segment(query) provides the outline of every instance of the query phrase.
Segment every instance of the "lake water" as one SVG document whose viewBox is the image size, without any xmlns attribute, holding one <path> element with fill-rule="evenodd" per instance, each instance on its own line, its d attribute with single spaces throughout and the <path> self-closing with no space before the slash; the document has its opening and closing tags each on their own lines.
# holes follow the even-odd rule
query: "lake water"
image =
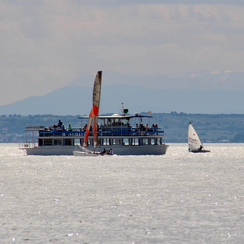
<svg viewBox="0 0 244 244">
<path fill-rule="evenodd" d="M 166 155 L 160 156 L 114 156 L 92 157 L 56 156 L 27 156 L 18 148 L 18 144 L 0 144 L 0 243 L 243 243 L 244 235 L 244 144 L 205 144 L 205 149 L 210 149 L 212 153 L 200 154 L 195 154 L 187 152 L 187 144 L 171 144 Z"/>
</svg>

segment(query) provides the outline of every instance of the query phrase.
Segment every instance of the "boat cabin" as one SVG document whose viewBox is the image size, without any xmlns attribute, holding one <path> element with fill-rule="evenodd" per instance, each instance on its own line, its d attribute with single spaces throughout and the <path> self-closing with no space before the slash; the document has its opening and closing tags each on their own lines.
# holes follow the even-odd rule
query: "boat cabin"
<svg viewBox="0 0 244 244">
<path fill-rule="evenodd" d="M 110 116 L 99 116 L 99 124 L 97 130 L 99 141 L 101 146 L 113 146 L 117 145 L 124 146 L 158 145 L 162 145 L 162 138 L 164 134 L 164 130 L 156 125 L 150 125 L 150 120 L 153 116 L 147 116 L 136 114 L 131 116 L 115 114 Z M 47 146 L 70 146 L 83 145 L 86 129 L 86 124 L 88 120 L 88 116 L 80 117 L 78 118 L 81 119 L 81 128 L 74 128 L 70 131 L 63 128 L 54 128 L 51 126 L 47 127 L 41 126 L 36 126 L 26 127 L 26 134 L 30 135 L 26 137 L 26 141 L 25 146 L 29 148 L 28 142 L 36 144 L 34 138 L 38 137 L 38 142 L 36 146 L 40 147 Z M 88 142 L 89 147 L 94 145 L 93 138 L 93 133 L 91 125 Z M 148 119 L 147 123 L 143 125 L 143 119 Z"/>
</svg>

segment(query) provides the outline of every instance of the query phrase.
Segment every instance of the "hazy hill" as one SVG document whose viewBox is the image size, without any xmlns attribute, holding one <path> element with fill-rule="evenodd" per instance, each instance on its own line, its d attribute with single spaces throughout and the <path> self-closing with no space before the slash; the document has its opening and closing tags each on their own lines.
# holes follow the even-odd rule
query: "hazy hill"
<svg viewBox="0 0 244 244">
<path fill-rule="evenodd" d="M 172 111 L 191 113 L 214 114 L 222 113 L 226 114 L 233 113 L 244 113 L 244 98 L 243 94 L 244 88 L 244 73 L 240 72 L 226 73 L 209 73 L 187 74 L 173 77 L 161 75 L 131 75 L 119 74 L 115 72 L 104 72 L 101 101 L 101 113 L 120 113 L 121 101 L 129 109 L 130 113 L 149 111 L 160 113 L 168 113 Z M 67 86 L 49 93 L 43 96 L 35 96 L 4 106 L 0 106 L 0 114 L 14 114 L 29 115 L 42 114 L 65 115 L 79 115 L 88 114 L 92 105 L 92 92 L 94 75 L 84 75 L 75 79 Z"/>
<path fill-rule="evenodd" d="M 228 91 L 184 90 L 158 90 L 149 88 L 125 85 L 119 85 L 115 86 L 105 86 L 102 88 L 101 107 L 100 113 L 120 113 L 121 101 L 128 108 L 131 113 L 145 111 L 160 112 L 164 112 L 168 113 L 172 111 L 191 113 L 208 113 L 212 114 L 221 113 L 244 113 L 244 107 L 241 105 L 244 104 L 244 99 L 243 92 L 239 91 Z M 92 92 L 92 88 L 82 87 L 64 87 L 48 94 L 44 96 L 38 96 L 32 97 L 4 106 L 0 106 L 0 114 L 14 114 L 29 115 L 42 114 L 65 115 L 73 115 L 88 114 L 92 105 L 91 96 Z"/>
</svg>

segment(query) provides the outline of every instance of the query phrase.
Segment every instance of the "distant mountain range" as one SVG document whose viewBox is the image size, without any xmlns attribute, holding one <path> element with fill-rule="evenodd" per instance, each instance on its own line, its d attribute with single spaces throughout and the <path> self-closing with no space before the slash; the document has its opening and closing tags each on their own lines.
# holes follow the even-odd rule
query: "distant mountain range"
<svg viewBox="0 0 244 244">
<path fill-rule="evenodd" d="M 126 75 L 119 76 L 116 72 L 105 74 L 102 89 L 100 114 L 113 113 L 121 113 L 121 103 L 123 102 L 125 107 L 128 108 L 130 113 L 151 111 L 155 113 L 169 113 L 173 111 L 186 113 L 217 114 L 244 113 L 244 98 L 243 94 L 244 88 L 244 72 L 227 73 L 186 75 L 184 77 L 152 76 Z M 42 114 L 65 115 L 85 115 L 89 114 L 92 104 L 92 94 L 94 75 L 86 75 L 73 80 L 68 86 L 58 89 L 43 96 L 34 96 L 8 105 L 0 106 L 0 114 L 10 114 L 31 115 Z M 84 79 L 87 85 L 89 80 L 89 87 L 84 87 Z M 121 85 L 111 85 L 113 82 Z M 133 83 L 137 85 L 128 85 Z"/>
</svg>

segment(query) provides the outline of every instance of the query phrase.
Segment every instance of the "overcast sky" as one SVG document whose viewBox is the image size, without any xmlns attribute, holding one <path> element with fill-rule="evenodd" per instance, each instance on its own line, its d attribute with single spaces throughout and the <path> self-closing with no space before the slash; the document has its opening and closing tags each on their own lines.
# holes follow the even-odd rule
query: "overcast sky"
<svg viewBox="0 0 244 244">
<path fill-rule="evenodd" d="M 219 71 L 244 71 L 244 0 L 236 0 L 143 0 L 45 0 L 0 0 L 0 105 L 8 104 L 31 96 L 42 95 L 66 85 L 79 76 L 84 74 L 95 73 L 99 70 L 103 70 L 105 75 L 106 70 L 118 72 L 125 74 L 140 74 L 153 75 L 157 74 L 172 75 L 184 73 L 196 73 L 200 71 L 214 72 Z M 111 82 L 105 80 L 105 85 Z"/>
</svg>

